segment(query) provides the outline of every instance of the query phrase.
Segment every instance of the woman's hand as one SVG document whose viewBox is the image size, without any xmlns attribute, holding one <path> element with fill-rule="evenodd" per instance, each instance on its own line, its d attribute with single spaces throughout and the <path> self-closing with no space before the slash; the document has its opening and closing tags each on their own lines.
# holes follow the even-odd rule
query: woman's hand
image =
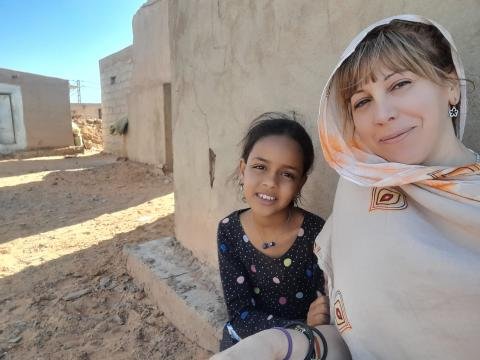
<svg viewBox="0 0 480 360">
<path fill-rule="evenodd" d="M 330 323 L 330 319 L 329 298 L 326 296 L 320 296 L 314 301 L 310 305 L 309 310 L 307 316 L 307 324 L 311 326 L 325 325 Z"/>
</svg>

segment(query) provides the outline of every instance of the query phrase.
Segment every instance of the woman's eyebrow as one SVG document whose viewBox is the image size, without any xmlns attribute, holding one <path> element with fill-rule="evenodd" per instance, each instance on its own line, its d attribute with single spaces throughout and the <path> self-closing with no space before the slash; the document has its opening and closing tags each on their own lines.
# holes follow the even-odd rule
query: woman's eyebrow
<svg viewBox="0 0 480 360">
<path fill-rule="evenodd" d="M 388 80 L 389 78 L 396 74 L 401 74 L 401 72 L 396 71 L 394 72 L 393 72 L 385 76 L 384 81 Z"/>
</svg>

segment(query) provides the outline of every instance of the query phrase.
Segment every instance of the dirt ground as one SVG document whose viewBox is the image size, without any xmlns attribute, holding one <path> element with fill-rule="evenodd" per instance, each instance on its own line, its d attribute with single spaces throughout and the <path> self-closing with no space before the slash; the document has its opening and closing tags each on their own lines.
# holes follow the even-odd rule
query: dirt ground
<svg viewBox="0 0 480 360">
<path fill-rule="evenodd" d="M 152 166 L 122 160 L 110 155 L 91 152 L 83 155 L 0 160 L 0 359 L 168 359 L 205 359 L 211 355 L 184 337 L 149 300 L 127 274 L 122 249 L 123 245 L 142 242 L 173 234 L 174 212 L 173 188 L 171 178 Z"/>
</svg>

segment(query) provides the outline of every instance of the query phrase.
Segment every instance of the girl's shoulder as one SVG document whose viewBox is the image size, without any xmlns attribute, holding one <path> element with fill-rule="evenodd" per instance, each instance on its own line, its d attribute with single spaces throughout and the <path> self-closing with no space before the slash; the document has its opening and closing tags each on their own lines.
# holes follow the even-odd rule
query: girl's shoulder
<svg viewBox="0 0 480 360">
<path fill-rule="evenodd" d="M 325 223 L 325 220 L 321 217 L 302 208 L 296 208 L 299 210 L 303 213 L 304 217 L 303 224 L 303 226 L 309 226 L 318 227 L 321 229 Z"/>
<path fill-rule="evenodd" d="M 230 224 L 231 226 L 232 222 L 239 222 L 240 220 L 240 214 L 245 211 L 249 209 L 247 208 L 243 209 L 236 210 L 224 217 L 219 221 L 219 226 Z"/>
</svg>

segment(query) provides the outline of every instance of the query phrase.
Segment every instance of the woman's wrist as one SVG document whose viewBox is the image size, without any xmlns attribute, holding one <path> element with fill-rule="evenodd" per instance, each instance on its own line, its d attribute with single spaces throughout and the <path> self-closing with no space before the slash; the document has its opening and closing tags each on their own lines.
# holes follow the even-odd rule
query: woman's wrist
<svg viewBox="0 0 480 360">
<path fill-rule="evenodd" d="M 289 344 L 288 337 L 283 332 L 276 329 L 268 329 L 259 333 L 259 339 L 269 350 L 273 359 L 284 360 L 289 350 Z M 308 341 L 304 334 L 292 329 L 285 329 L 290 335 L 292 341 L 291 346 L 291 360 L 301 359 L 303 360 L 308 350 Z"/>
</svg>

